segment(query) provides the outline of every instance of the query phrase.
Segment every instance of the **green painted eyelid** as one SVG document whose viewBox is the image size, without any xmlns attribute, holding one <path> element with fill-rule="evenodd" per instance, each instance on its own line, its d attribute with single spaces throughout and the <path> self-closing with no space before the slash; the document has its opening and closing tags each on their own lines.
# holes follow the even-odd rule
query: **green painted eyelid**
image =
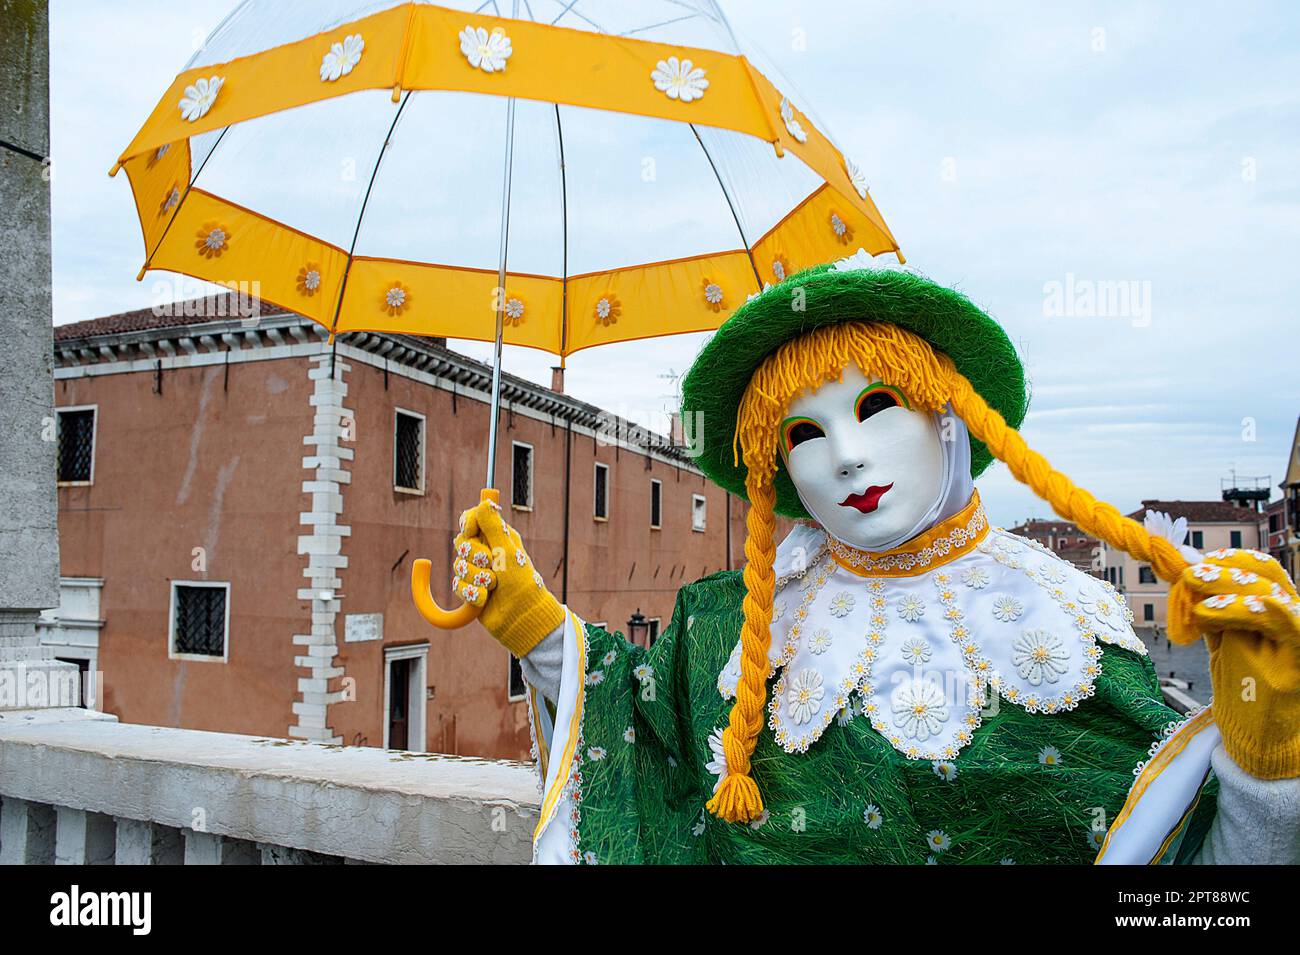
<svg viewBox="0 0 1300 955">
<path fill-rule="evenodd" d="M 865 387 L 859 394 L 854 402 L 855 414 L 859 406 L 861 401 L 866 394 L 872 391 L 882 388 L 886 389 L 893 393 L 900 401 L 905 408 L 911 410 L 911 403 L 905 394 L 898 387 L 882 382 L 876 382 Z"/>
<path fill-rule="evenodd" d="M 825 429 L 815 419 L 805 416 L 792 416 L 783 420 L 780 426 L 780 431 L 782 446 L 783 450 L 787 453 L 791 450 L 789 443 L 789 431 L 792 426 L 802 422 L 806 422 L 815 426 L 824 433 Z"/>
</svg>

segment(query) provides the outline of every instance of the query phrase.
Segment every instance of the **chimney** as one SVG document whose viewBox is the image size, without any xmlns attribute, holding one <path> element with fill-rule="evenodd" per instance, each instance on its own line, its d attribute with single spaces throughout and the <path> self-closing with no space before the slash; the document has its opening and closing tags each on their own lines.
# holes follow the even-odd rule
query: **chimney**
<svg viewBox="0 0 1300 955">
<path fill-rule="evenodd" d="M 681 414 L 677 410 L 671 413 L 670 439 L 673 446 L 678 447 L 685 445 L 684 432 Z"/>
<path fill-rule="evenodd" d="M 552 375 L 551 390 L 560 394 L 564 394 L 564 374 L 565 370 L 563 366 L 552 366 Z"/>
</svg>

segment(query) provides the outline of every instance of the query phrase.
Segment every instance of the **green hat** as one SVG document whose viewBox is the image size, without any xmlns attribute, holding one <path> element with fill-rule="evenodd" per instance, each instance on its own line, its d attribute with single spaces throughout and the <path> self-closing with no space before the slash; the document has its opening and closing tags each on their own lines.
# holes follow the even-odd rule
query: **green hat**
<svg viewBox="0 0 1300 955">
<path fill-rule="evenodd" d="M 1012 343 L 997 322 L 960 293 L 911 272 L 868 268 L 841 269 L 825 264 L 809 269 L 765 290 L 737 309 L 702 349 L 683 380 L 683 418 L 698 429 L 692 436 L 700 452 L 697 463 L 709 478 L 729 492 L 747 500 L 744 464 L 734 464 L 733 444 L 738 408 L 751 378 L 764 359 L 788 340 L 825 325 L 853 321 L 893 324 L 917 335 L 948 356 L 990 406 L 1000 412 L 1010 427 L 1019 428 L 1028 407 L 1028 383 Z M 779 457 L 776 476 L 776 512 L 790 517 L 809 518 Z M 985 444 L 971 437 L 971 476 L 982 474 L 993 458 Z M 805 309 L 791 309 L 791 293 L 797 288 L 803 289 Z"/>
</svg>

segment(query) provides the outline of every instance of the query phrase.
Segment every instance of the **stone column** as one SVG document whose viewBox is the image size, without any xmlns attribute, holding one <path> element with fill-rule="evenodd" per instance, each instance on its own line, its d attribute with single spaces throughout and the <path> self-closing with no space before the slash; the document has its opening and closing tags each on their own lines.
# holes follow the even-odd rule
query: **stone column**
<svg viewBox="0 0 1300 955">
<path fill-rule="evenodd" d="M 0 0 L 0 199 L 0 397 L 0 710 L 76 705 L 66 694 L 78 684 L 75 665 L 53 661 L 52 652 L 39 646 L 35 625 L 41 610 L 59 605 L 56 475 L 57 438 L 53 411 L 50 192 L 49 139 L 48 0 Z"/>
</svg>

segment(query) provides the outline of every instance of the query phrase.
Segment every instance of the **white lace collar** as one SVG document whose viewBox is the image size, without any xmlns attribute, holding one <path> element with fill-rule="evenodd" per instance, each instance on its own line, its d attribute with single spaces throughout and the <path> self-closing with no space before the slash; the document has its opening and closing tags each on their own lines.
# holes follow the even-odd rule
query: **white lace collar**
<svg viewBox="0 0 1300 955">
<path fill-rule="evenodd" d="M 1080 571 L 1038 544 L 994 529 L 974 550 L 931 571 L 908 577 L 863 578 L 834 563 L 824 549 L 814 555 L 806 572 L 784 576 L 775 596 L 770 663 L 780 673 L 769 703 L 769 726 L 786 752 L 802 752 L 812 745 L 835 717 L 845 722 L 863 715 L 897 750 L 914 759 L 951 760 L 972 740 L 987 707 L 997 707 L 1004 700 L 1032 712 L 1050 714 L 1072 709 L 1092 694 L 1102 667 L 1102 644 L 1115 644 L 1145 655 L 1145 648 L 1129 626 L 1132 616 L 1113 587 Z M 733 697 L 739 672 L 739 643 L 717 681 L 720 693 Z"/>
</svg>

